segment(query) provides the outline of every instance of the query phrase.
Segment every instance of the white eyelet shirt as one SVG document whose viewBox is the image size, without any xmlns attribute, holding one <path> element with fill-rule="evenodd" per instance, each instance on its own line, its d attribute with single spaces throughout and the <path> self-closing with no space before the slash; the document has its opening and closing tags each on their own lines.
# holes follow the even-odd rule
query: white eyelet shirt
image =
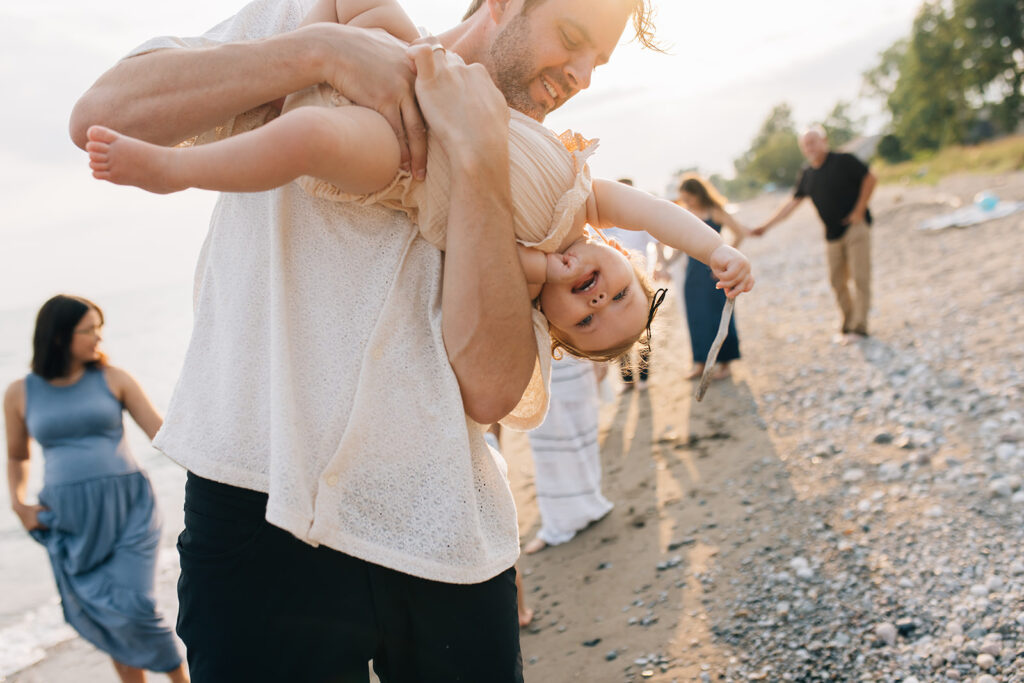
<svg viewBox="0 0 1024 683">
<path fill-rule="evenodd" d="M 516 513 L 502 458 L 486 446 L 481 427 L 468 418 L 442 341 L 441 300 L 443 253 L 425 241 L 404 214 L 380 207 L 338 203 L 311 197 L 294 183 L 269 193 L 221 194 L 196 269 L 194 328 L 184 365 L 155 446 L 202 478 L 268 493 L 267 520 L 312 545 L 321 544 L 364 560 L 419 577 L 451 583 L 481 583 L 513 565 L 519 554 Z M 156 38 L 133 50 L 130 57 L 158 49 L 192 47 L 263 37 L 298 27 L 307 9 L 299 0 L 258 0 L 199 38 Z M 537 331 L 539 362 L 533 381 L 542 388 L 518 407 L 508 422 L 523 429 L 537 425 L 546 412 L 550 340 Z M 273 116 L 264 109 L 246 113 L 198 139 L 202 143 L 251 128 Z"/>
</svg>

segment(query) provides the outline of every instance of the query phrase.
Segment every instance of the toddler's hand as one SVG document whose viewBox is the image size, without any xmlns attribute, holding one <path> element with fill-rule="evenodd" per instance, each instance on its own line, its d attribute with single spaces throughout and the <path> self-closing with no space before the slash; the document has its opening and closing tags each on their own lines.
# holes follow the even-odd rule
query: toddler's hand
<svg viewBox="0 0 1024 683">
<path fill-rule="evenodd" d="M 723 290 L 728 298 L 733 298 L 740 294 L 751 290 L 754 284 L 750 261 L 740 252 L 733 247 L 723 244 L 712 252 L 709 265 L 718 281 L 716 287 Z"/>
<path fill-rule="evenodd" d="M 547 265 L 546 274 L 546 282 L 551 283 L 571 283 L 582 276 L 582 267 L 578 258 L 574 255 L 566 253 L 552 253 L 547 255 L 546 261 Z"/>
</svg>

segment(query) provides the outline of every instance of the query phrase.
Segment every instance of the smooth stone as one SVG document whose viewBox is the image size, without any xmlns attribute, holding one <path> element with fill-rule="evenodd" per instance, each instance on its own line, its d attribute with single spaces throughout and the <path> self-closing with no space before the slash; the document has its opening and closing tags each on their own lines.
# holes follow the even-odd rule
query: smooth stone
<svg viewBox="0 0 1024 683">
<path fill-rule="evenodd" d="M 1012 496 L 1013 490 L 1011 484 L 1004 477 L 990 482 L 988 489 L 992 496 L 1001 498 L 1005 497 L 1008 498 Z"/>
<path fill-rule="evenodd" d="M 864 471 L 860 469 L 855 468 L 846 471 L 842 476 L 842 480 L 845 482 L 855 482 L 859 481 L 863 479 L 865 475 Z"/>
<path fill-rule="evenodd" d="M 995 664 L 995 658 L 991 654 L 985 653 L 977 655 L 976 661 L 977 665 L 983 670 L 990 670 Z"/>
<path fill-rule="evenodd" d="M 874 628 L 875 636 L 890 646 L 894 645 L 897 639 L 897 629 L 895 625 L 887 622 L 877 624 Z"/>
</svg>

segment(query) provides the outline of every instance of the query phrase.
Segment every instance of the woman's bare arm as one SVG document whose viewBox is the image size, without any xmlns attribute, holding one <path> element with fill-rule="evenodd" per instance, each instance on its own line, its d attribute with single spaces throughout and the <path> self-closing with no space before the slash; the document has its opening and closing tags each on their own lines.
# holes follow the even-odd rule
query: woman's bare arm
<svg viewBox="0 0 1024 683">
<path fill-rule="evenodd" d="M 713 217 L 718 223 L 731 231 L 734 236 L 734 240 L 731 245 L 737 249 L 743 241 L 752 234 L 750 230 L 736 220 L 733 216 L 723 209 L 716 208 L 713 212 Z"/>
<path fill-rule="evenodd" d="M 7 475 L 11 507 L 27 531 L 42 527 L 38 521 L 38 513 L 46 508 L 39 505 L 30 505 L 26 503 L 30 453 L 29 448 L 30 439 L 24 417 L 25 397 L 24 381 L 20 380 L 10 385 L 5 393 L 4 400 L 5 428 L 8 454 L 7 463 Z"/>
<path fill-rule="evenodd" d="M 108 385 L 114 395 L 122 404 L 136 423 L 151 440 L 155 437 L 162 425 L 163 419 L 134 377 L 124 370 L 114 367 L 107 367 L 103 372 Z"/>
</svg>

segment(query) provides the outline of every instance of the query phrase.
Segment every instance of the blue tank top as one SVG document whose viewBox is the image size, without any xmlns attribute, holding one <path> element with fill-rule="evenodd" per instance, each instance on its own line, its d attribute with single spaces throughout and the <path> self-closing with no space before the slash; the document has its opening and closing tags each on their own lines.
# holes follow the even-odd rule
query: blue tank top
<svg viewBox="0 0 1024 683">
<path fill-rule="evenodd" d="M 123 407 L 110 391 L 101 369 L 87 368 L 82 377 L 72 386 L 55 386 L 33 373 L 25 377 L 26 398 L 25 419 L 29 433 L 42 447 L 44 458 L 44 481 L 47 486 L 77 482 L 102 477 L 132 473 L 140 469 L 131 454 L 125 439 L 122 416 Z"/>
</svg>

